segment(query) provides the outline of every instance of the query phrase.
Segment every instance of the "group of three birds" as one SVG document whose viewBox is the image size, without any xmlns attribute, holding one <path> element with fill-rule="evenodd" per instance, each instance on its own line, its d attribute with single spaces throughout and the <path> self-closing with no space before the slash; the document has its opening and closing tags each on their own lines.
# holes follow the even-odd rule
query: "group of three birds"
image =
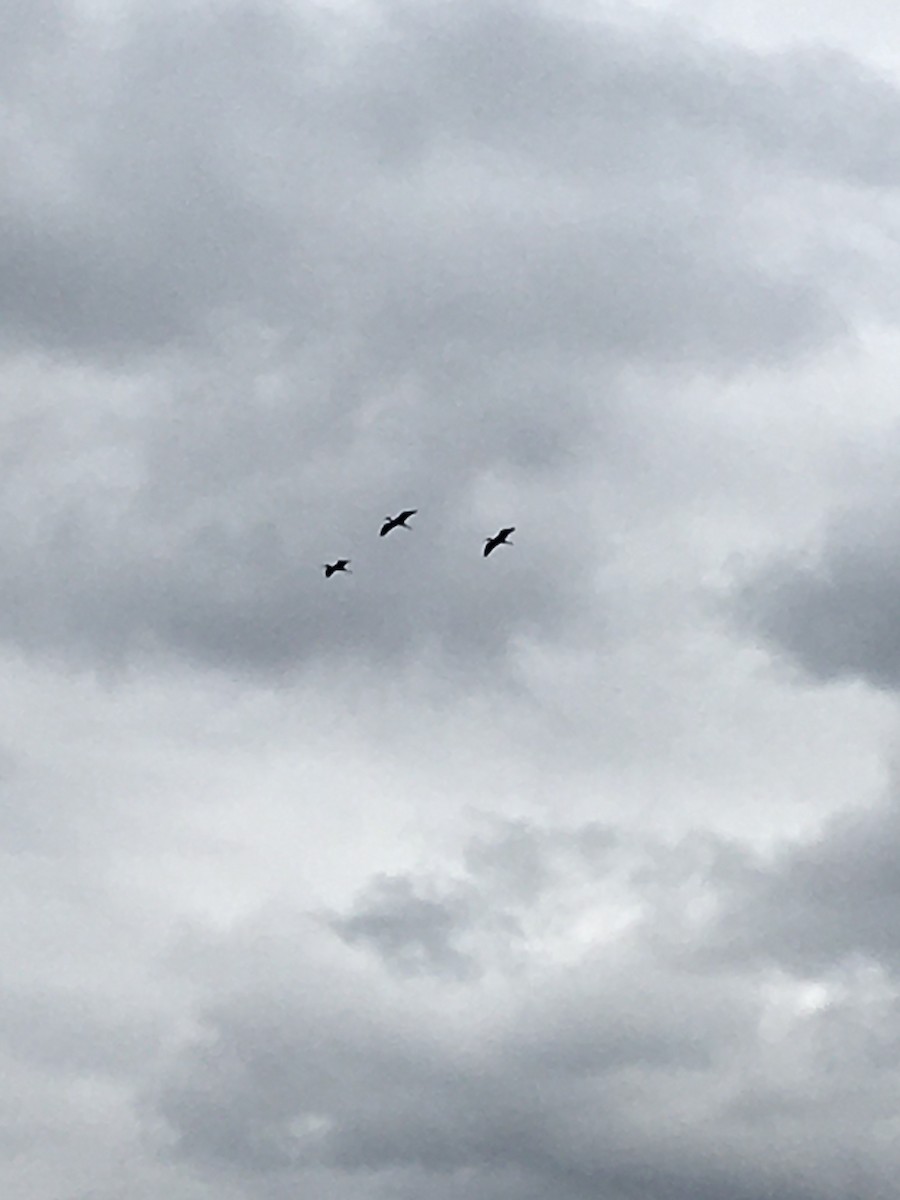
<svg viewBox="0 0 900 1200">
<path fill-rule="evenodd" d="M 384 537 L 394 529 L 399 527 L 410 529 L 406 522 L 419 510 L 404 510 L 394 517 L 386 517 L 378 535 Z M 511 545 L 510 534 L 515 531 L 515 527 L 504 527 L 495 535 L 485 539 L 483 551 L 484 558 L 488 556 L 500 545 Z M 326 579 L 330 577 L 337 572 L 352 573 L 349 569 L 350 559 L 339 559 L 332 563 L 322 564 Z"/>
</svg>

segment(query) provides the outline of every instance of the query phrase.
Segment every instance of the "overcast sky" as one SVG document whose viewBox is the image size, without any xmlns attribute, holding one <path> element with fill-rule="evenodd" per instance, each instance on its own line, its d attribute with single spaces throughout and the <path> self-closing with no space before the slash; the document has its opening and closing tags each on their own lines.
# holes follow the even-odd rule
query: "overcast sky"
<svg viewBox="0 0 900 1200">
<path fill-rule="evenodd" d="M 0 1194 L 26 1200 L 886 1200 L 900 1170 L 900 802 L 897 701 L 900 685 L 900 55 L 900 24 L 881 0 L 727 3 L 673 0 L 607 7 L 584 0 L 391 0 L 368 3 L 0 0 L 0 498 L 0 893 Z M 384 516 L 409 507 L 413 529 L 377 537 Z M 515 545 L 482 558 L 483 538 L 509 524 Z M 354 574 L 324 580 L 321 564 L 350 557 Z"/>
</svg>

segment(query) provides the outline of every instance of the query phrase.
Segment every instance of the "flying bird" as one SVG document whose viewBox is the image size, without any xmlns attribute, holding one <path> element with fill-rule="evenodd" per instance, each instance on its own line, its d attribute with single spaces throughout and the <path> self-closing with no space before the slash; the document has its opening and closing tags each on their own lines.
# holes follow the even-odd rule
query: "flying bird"
<svg viewBox="0 0 900 1200">
<path fill-rule="evenodd" d="M 330 578 L 334 573 L 338 572 L 353 573 L 349 569 L 349 564 L 351 560 L 345 559 L 337 559 L 334 563 L 328 564 L 323 564 L 324 573 L 326 578 Z"/>
<path fill-rule="evenodd" d="M 386 517 L 380 531 L 379 536 L 384 537 L 394 529 L 400 527 L 407 529 L 411 528 L 406 523 L 409 518 L 417 513 L 418 510 L 405 510 L 394 517 Z"/>
<path fill-rule="evenodd" d="M 484 558 L 488 556 L 500 545 L 510 545 L 514 544 L 509 540 L 509 535 L 515 531 L 515 527 L 507 527 L 502 529 L 495 535 L 486 539 L 483 551 Z"/>
</svg>

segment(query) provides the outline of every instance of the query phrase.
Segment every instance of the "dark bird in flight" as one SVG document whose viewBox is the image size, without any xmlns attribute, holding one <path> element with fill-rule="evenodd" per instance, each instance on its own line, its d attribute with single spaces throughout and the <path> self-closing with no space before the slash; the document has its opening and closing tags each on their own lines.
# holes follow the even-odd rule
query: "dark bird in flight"
<svg viewBox="0 0 900 1200">
<path fill-rule="evenodd" d="M 509 540 L 509 535 L 515 531 L 515 527 L 507 527 L 502 529 L 495 535 L 486 539 L 483 551 L 484 558 L 488 556 L 500 545 L 510 545 L 514 544 Z"/>
<path fill-rule="evenodd" d="M 401 527 L 407 529 L 411 528 L 406 523 L 409 518 L 417 513 L 418 510 L 405 510 L 394 517 L 386 517 L 384 523 L 381 528 L 379 536 L 383 537 L 396 528 Z"/>
<path fill-rule="evenodd" d="M 324 573 L 326 578 L 330 578 L 334 573 L 339 572 L 352 573 L 349 569 L 349 564 L 351 560 L 345 559 L 337 559 L 334 563 L 328 564 L 323 564 Z"/>
</svg>

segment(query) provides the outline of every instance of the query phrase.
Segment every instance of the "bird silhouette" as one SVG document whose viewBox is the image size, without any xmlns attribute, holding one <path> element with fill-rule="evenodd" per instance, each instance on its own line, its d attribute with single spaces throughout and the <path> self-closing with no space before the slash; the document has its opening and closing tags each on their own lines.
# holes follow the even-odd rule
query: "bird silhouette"
<svg viewBox="0 0 900 1200">
<path fill-rule="evenodd" d="M 484 558 L 488 556 L 500 545 L 510 545 L 514 544 L 509 540 L 509 535 L 515 531 L 515 527 L 507 527 L 502 529 L 495 535 L 486 539 L 483 551 Z"/>
<path fill-rule="evenodd" d="M 335 572 L 353 573 L 349 569 L 349 564 L 351 560 L 345 559 L 337 559 L 334 563 L 328 564 L 323 564 L 324 573 L 326 578 L 330 578 Z"/>
<path fill-rule="evenodd" d="M 384 537 L 394 529 L 400 527 L 407 529 L 411 528 L 405 523 L 411 516 L 416 514 L 418 510 L 405 510 L 394 517 L 386 517 L 384 523 L 381 528 L 379 536 Z"/>
</svg>

